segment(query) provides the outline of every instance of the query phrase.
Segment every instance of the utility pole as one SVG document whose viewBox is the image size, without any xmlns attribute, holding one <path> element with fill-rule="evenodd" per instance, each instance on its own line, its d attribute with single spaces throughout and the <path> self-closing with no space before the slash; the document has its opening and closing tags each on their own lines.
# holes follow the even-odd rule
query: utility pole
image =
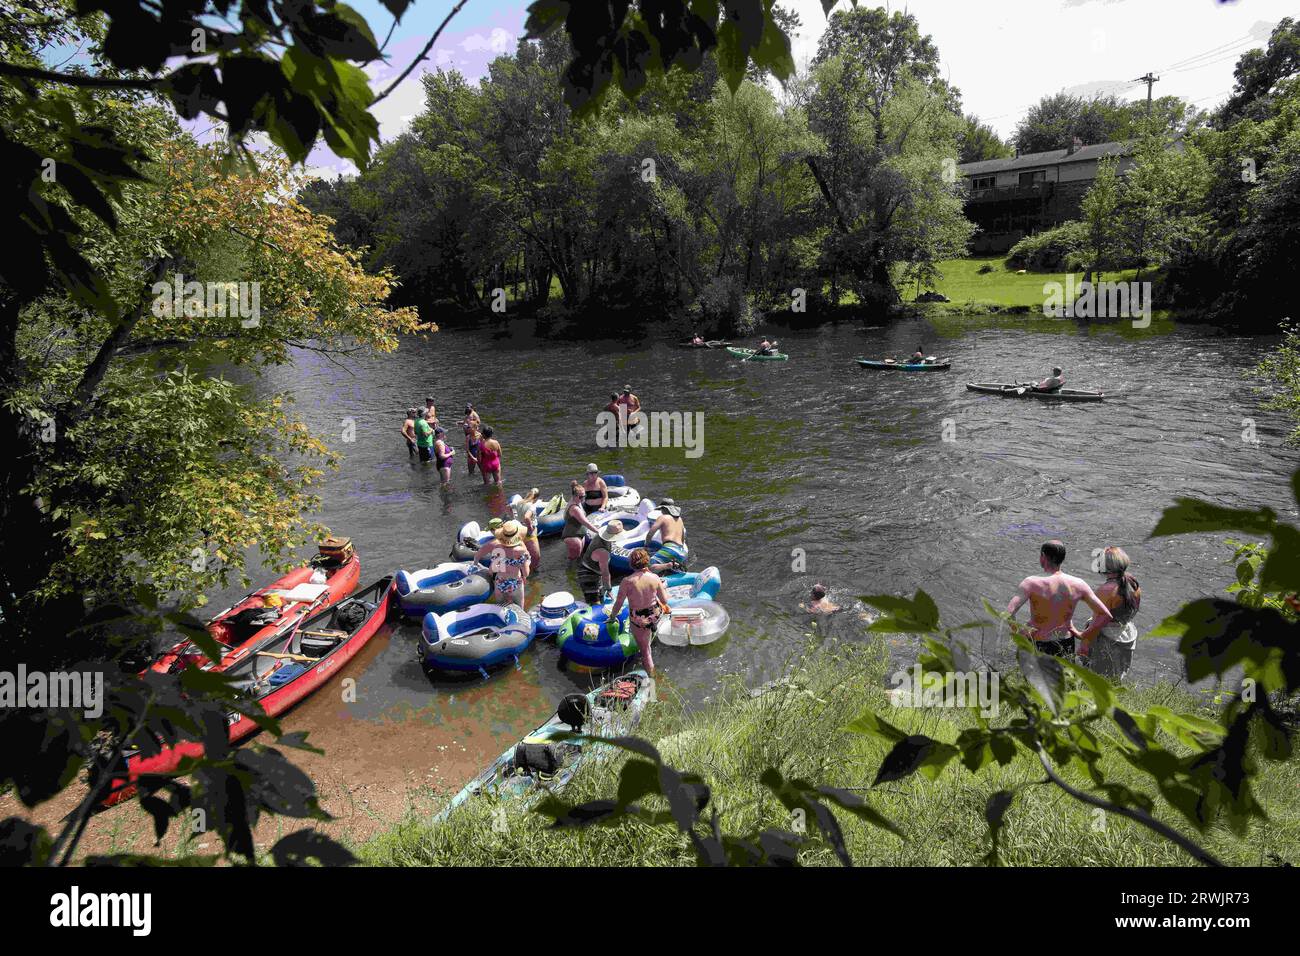
<svg viewBox="0 0 1300 956">
<path fill-rule="evenodd" d="M 1147 99 L 1147 115 L 1150 115 L 1152 100 L 1152 88 L 1154 83 L 1159 81 L 1159 77 L 1154 75 L 1149 71 L 1145 76 L 1137 78 L 1131 82 L 1141 82 L 1146 83 L 1148 88 Z"/>
</svg>

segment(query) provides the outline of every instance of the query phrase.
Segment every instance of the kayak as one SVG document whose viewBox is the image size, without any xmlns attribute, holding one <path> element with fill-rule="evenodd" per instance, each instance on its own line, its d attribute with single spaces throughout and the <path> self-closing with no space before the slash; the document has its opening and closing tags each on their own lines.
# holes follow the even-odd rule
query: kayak
<svg viewBox="0 0 1300 956">
<path fill-rule="evenodd" d="M 688 341 L 676 343 L 676 346 L 680 348 L 697 349 L 715 349 L 729 345 L 730 343 L 720 340 L 709 340 L 702 344 L 696 344 Z"/>
<path fill-rule="evenodd" d="M 252 592 L 236 604 L 214 616 L 206 626 L 209 633 L 225 650 L 221 663 L 214 663 L 189 640 L 180 641 L 159 656 L 147 670 L 174 674 L 190 664 L 212 671 L 222 671 L 241 658 L 248 647 L 259 644 L 272 636 L 287 635 L 307 616 L 335 605 L 349 595 L 358 584 L 360 573 L 359 559 L 346 539 L 340 539 L 342 550 L 337 552 L 331 547 L 313 557 L 307 565 L 292 571 L 270 584 Z"/>
<path fill-rule="evenodd" d="M 1032 387 L 1017 383 L 967 383 L 966 388 L 971 391 L 1014 397 L 1023 397 L 1047 400 L 1085 402 L 1103 400 L 1105 394 L 1101 391 L 1091 391 L 1063 388 L 1054 392 L 1035 392 Z"/>
<path fill-rule="evenodd" d="M 788 360 L 789 356 L 783 353 L 774 353 L 766 355 L 758 355 L 754 349 L 731 347 L 725 349 L 733 356 L 748 360 L 757 361 L 784 361 Z"/>
<path fill-rule="evenodd" d="M 906 363 L 858 358 L 857 362 L 861 367 L 886 370 L 911 371 L 921 372 L 928 371 L 948 370 L 951 366 L 951 362 L 947 360 L 940 362 L 918 363 Z"/>
<path fill-rule="evenodd" d="M 384 625 L 395 602 L 392 576 L 388 575 L 340 603 L 308 618 L 293 633 L 271 637 L 224 671 L 243 696 L 258 702 L 269 717 L 277 717 L 318 689 L 341 670 Z M 119 770 L 109 795 L 101 806 L 113 806 L 134 796 L 139 778 L 145 775 L 173 775 L 186 758 L 200 759 L 204 753 L 203 743 L 189 740 L 146 757 L 139 750 L 127 756 L 125 770 Z M 227 715 L 229 742 L 233 744 L 253 734 L 258 728 L 257 722 L 236 710 Z"/>
<path fill-rule="evenodd" d="M 525 805 L 543 793 L 559 791 L 568 783 L 582 764 L 618 752 L 608 745 L 578 740 L 555 740 L 562 733 L 581 733 L 594 737 L 626 736 L 638 724 L 647 705 L 655 701 L 655 681 L 644 670 L 632 670 L 585 694 L 570 694 L 563 699 L 554 715 L 500 755 L 495 761 L 471 780 L 433 819 L 443 822 L 457 807 L 478 796 L 501 802 L 519 800 Z"/>
</svg>

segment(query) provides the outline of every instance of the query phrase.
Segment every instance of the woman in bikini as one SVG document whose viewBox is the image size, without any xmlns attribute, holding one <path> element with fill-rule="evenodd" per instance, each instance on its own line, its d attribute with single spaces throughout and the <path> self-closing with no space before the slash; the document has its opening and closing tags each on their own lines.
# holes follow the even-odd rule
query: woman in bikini
<svg viewBox="0 0 1300 956">
<path fill-rule="evenodd" d="M 479 467 L 482 474 L 484 484 L 488 484 L 490 478 L 492 482 L 500 486 L 502 479 L 501 445 L 494 437 L 494 430 L 489 426 L 482 429 L 482 437 L 479 447 Z"/>
<path fill-rule="evenodd" d="M 1103 551 L 1103 569 L 1106 579 L 1094 592 L 1112 613 L 1112 620 L 1102 628 L 1090 647 L 1081 645 L 1080 654 L 1086 658 L 1091 669 L 1115 682 L 1121 682 L 1129 670 L 1138 634 L 1136 626 L 1131 622 L 1139 610 L 1142 594 L 1140 585 L 1128 571 L 1131 559 L 1122 548 L 1111 546 Z"/>
<path fill-rule="evenodd" d="M 605 481 L 599 474 L 599 467 L 594 463 L 590 463 L 587 467 L 587 475 L 583 484 L 584 490 L 584 507 L 588 514 L 605 510 L 608 503 L 608 488 Z"/>
<path fill-rule="evenodd" d="M 653 677 L 655 669 L 651 651 L 651 644 L 657 625 L 662 617 L 669 609 L 666 588 L 661 578 L 649 570 L 650 557 L 646 549 L 636 549 L 630 554 L 631 573 L 621 581 L 618 596 L 611 609 L 609 616 L 611 620 L 616 619 L 625 601 L 630 609 L 629 619 L 633 635 L 640 651 L 646 671 Z"/>
<path fill-rule="evenodd" d="M 582 483 L 572 479 L 569 498 L 565 506 L 565 523 L 561 533 L 569 560 L 575 560 L 581 557 L 585 543 L 587 531 L 599 534 L 599 529 L 587 519 L 585 507 L 585 493 Z"/>
<path fill-rule="evenodd" d="M 489 567 L 494 576 L 493 603 L 524 605 L 524 584 L 531 570 L 530 556 L 524 544 L 524 528 L 517 520 L 510 520 L 504 522 L 495 532 L 496 543 L 491 546 L 490 563 Z"/>
<path fill-rule="evenodd" d="M 434 429 L 434 455 L 436 464 L 444 484 L 450 484 L 451 478 L 451 464 L 455 451 L 446 440 L 446 430 L 439 426 Z"/>
</svg>

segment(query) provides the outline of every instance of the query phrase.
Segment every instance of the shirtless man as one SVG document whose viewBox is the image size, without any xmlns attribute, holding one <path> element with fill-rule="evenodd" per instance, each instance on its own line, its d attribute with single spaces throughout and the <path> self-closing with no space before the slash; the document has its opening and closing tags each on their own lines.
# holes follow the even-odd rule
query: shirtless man
<svg viewBox="0 0 1300 956">
<path fill-rule="evenodd" d="M 1064 385 L 1063 371 L 1061 367 L 1054 367 L 1051 376 L 1035 384 L 1034 390 L 1041 392 L 1055 392 L 1060 390 Z"/>
<path fill-rule="evenodd" d="M 1012 620 L 1013 628 L 1033 639 L 1039 652 L 1055 656 L 1073 655 L 1076 636 L 1087 646 L 1112 618 L 1112 613 L 1084 580 L 1060 571 L 1066 552 L 1063 542 L 1053 540 L 1041 545 L 1040 565 L 1045 575 L 1027 577 L 1021 582 L 1017 593 L 1007 606 L 1007 612 L 1013 619 L 1021 606 L 1028 602 L 1030 606 L 1030 621 L 1027 629 Z M 1072 622 L 1074 611 L 1080 600 L 1095 612 L 1084 633 L 1077 632 Z"/>
<path fill-rule="evenodd" d="M 633 636 L 638 644 L 646 671 L 653 677 L 655 669 L 651 651 L 651 644 L 655 629 L 663 614 L 668 612 L 668 597 L 663 580 L 649 569 L 650 557 L 645 549 L 636 549 L 629 555 L 632 573 L 621 581 L 616 599 L 609 613 L 610 621 L 616 620 L 622 606 L 626 602 L 630 610 L 629 619 Z"/>
<path fill-rule="evenodd" d="M 681 511 L 672 498 L 664 498 L 660 504 L 661 514 L 650 527 L 646 539 L 648 545 L 658 534 L 660 543 L 658 550 L 652 555 L 649 570 L 655 573 L 672 572 L 685 569 L 682 564 L 685 558 L 684 541 L 684 522 L 681 517 Z"/>
<path fill-rule="evenodd" d="M 829 600 L 827 588 L 818 582 L 811 590 L 811 597 L 809 602 L 799 606 L 806 612 L 816 614 L 829 614 L 839 611 L 840 607 Z"/>
</svg>

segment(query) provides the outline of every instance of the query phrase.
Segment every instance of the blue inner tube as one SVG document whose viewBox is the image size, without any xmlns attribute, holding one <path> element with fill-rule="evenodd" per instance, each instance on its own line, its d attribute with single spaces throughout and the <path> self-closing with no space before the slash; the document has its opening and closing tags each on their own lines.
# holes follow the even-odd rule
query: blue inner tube
<svg viewBox="0 0 1300 956">
<path fill-rule="evenodd" d="M 591 608 L 588 604 L 577 599 L 570 592 L 556 592 L 545 597 L 542 602 L 530 612 L 535 624 L 535 634 L 538 638 L 553 637 L 561 630 L 568 619 L 574 612 Z"/>
<path fill-rule="evenodd" d="M 441 612 L 456 610 L 485 601 L 491 594 L 491 581 L 482 566 L 472 562 L 443 563 L 434 568 L 411 572 L 398 570 L 395 583 L 398 601 L 404 613 L 414 615 L 422 614 L 430 611 Z"/>
<path fill-rule="evenodd" d="M 562 658 L 574 664 L 595 669 L 620 668 L 624 662 L 639 651 L 628 627 L 629 608 L 625 605 L 619 613 L 616 632 L 611 636 L 608 625 L 609 609 L 603 606 L 577 610 L 568 617 L 556 637 Z M 590 639 L 585 635 L 587 625 L 595 625 L 596 635 Z"/>
<path fill-rule="evenodd" d="M 517 605 L 475 604 L 464 610 L 437 614 L 431 612 L 424 617 L 418 654 L 430 669 L 466 672 L 478 671 L 486 675 L 487 669 L 505 662 L 518 660 L 519 656 L 534 640 L 533 620 L 523 608 Z"/>
</svg>

